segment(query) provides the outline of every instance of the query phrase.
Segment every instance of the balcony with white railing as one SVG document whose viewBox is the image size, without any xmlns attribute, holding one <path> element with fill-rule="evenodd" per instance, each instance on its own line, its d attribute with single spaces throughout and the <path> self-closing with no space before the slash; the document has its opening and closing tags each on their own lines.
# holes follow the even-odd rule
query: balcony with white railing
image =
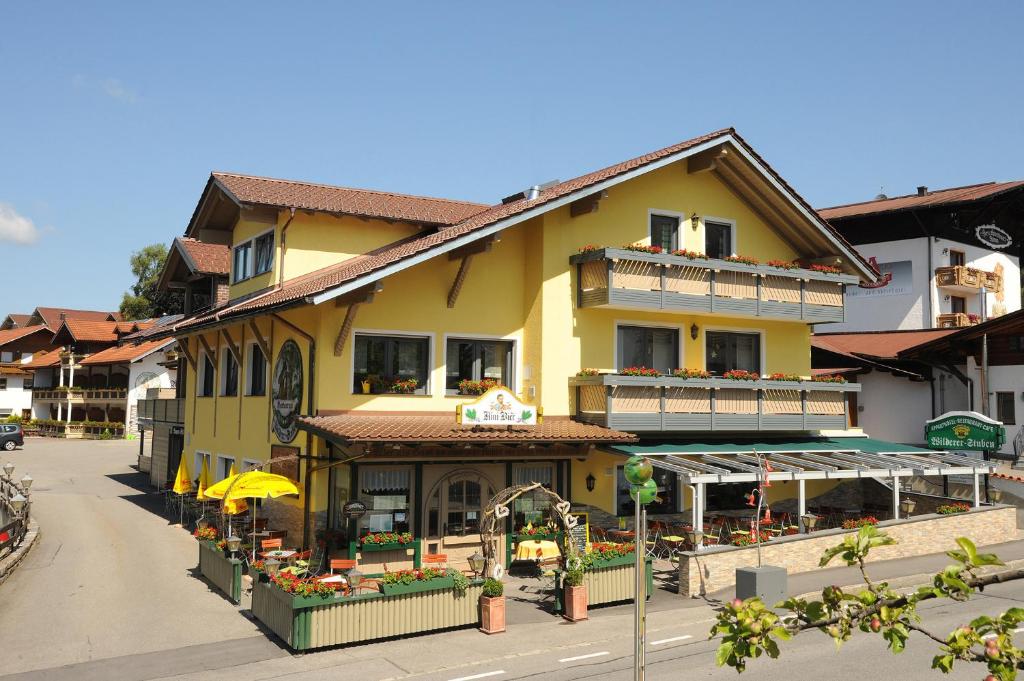
<svg viewBox="0 0 1024 681">
<path fill-rule="evenodd" d="M 606 374 L 571 378 L 569 383 L 575 392 L 575 419 L 629 432 L 673 431 L 787 431 L 840 430 L 848 428 L 848 393 L 861 391 L 860 384 L 804 380 L 736 380 L 725 378 L 680 378 L 669 376 L 631 376 Z"/>
<path fill-rule="evenodd" d="M 579 308 L 597 307 L 672 311 L 802 321 L 810 323 L 844 322 L 844 287 L 859 281 L 855 276 L 801 268 L 764 265 L 613 248 L 600 248 L 575 255 L 569 260 L 577 269 L 577 304 Z"/>
</svg>

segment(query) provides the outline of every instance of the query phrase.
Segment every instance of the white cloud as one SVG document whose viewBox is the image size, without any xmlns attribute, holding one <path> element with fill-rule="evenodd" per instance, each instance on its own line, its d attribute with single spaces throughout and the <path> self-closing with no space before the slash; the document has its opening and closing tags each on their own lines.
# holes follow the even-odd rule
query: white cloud
<svg viewBox="0 0 1024 681">
<path fill-rule="evenodd" d="M 83 75 L 79 74 L 72 77 L 72 84 L 74 88 L 82 90 L 93 90 L 98 91 L 113 99 L 125 103 L 132 104 L 136 102 L 138 98 L 137 93 L 126 86 L 118 79 L 110 77 L 97 81 Z"/>
<path fill-rule="evenodd" d="M 31 220 L 17 213 L 12 205 L 0 202 L 0 242 L 6 241 L 26 245 L 34 243 L 39 238 L 39 230 Z"/>
</svg>

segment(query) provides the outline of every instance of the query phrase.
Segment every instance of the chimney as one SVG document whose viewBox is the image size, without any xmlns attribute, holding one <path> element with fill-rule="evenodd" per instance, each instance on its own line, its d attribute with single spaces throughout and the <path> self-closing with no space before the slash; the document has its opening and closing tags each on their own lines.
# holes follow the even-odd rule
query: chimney
<svg viewBox="0 0 1024 681">
<path fill-rule="evenodd" d="M 926 196 L 928 192 L 928 187 L 926 186 L 918 186 L 917 189 L 917 195 L 920 196 Z"/>
</svg>

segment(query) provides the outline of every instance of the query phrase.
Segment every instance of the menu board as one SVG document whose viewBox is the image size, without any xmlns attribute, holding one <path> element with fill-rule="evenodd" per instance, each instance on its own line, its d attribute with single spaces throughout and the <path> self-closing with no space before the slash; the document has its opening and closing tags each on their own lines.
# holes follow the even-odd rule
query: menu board
<svg viewBox="0 0 1024 681">
<path fill-rule="evenodd" d="M 577 518 L 577 525 L 571 529 L 569 539 L 577 546 L 578 550 L 582 553 L 586 551 L 589 540 L 589 517 L 588 513 L 571 513 L 571 515 Z"/>
</svg>

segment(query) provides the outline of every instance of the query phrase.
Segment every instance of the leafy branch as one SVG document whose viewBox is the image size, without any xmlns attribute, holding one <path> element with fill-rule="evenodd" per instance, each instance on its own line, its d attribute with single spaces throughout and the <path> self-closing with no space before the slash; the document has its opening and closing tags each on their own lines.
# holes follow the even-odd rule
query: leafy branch
<svg viewBox="0 0 1024 681">
<path fill-rule="evenodd" d="M 887 582 L 872 582 L 864 565 L 871 549 L 897 543 L 893 538 L 869 524 L 824 552 L 819 564 L 823 568 L 837 558 L 859 569 L 866 587 L 855 594 L 830 585 L 822 590 L 821 600 L 789 599 L 775 605 L 787 612 L 779 615 L 756 598 L 735 600 L 720 611 L 709 638 L 721 638 L 716 658 L 718 666 L 728 665 L 743 673 L 749 660 L 763 656 L 778 658 L 781 652 L 778 644 L 806 630 L 817 629 L 831 638 L 838 649 L 856 631 L 881 635 L 893 653 L 903 652 L 913 631 L 941 645 L 931 667 L 949 674 L 957 661 L 985 664 L 990 672 L 985 681 L 1015 681 L 1018 669 L 1024 669 L 1024 652 L 1013 645 L 1013 632 L 1024 619 L 1024 608 L 1012 608 L 995 617 L 981 616 L 943 637 L 921 626 L 917 608 L 919 603 L 940 597 L 962 602 L 987 586 L 1024 578 L 1024 569 L 985 574 L 977 573 L 981 568 L 1005 565 L 995 554 L 980 553 L 970 538 L 957 538 L 958 549 L 946 553 L 955 562 L 935 575 L 931 584 L 909 594 L 901 594 L 890 588 Z"/>
</svg>

